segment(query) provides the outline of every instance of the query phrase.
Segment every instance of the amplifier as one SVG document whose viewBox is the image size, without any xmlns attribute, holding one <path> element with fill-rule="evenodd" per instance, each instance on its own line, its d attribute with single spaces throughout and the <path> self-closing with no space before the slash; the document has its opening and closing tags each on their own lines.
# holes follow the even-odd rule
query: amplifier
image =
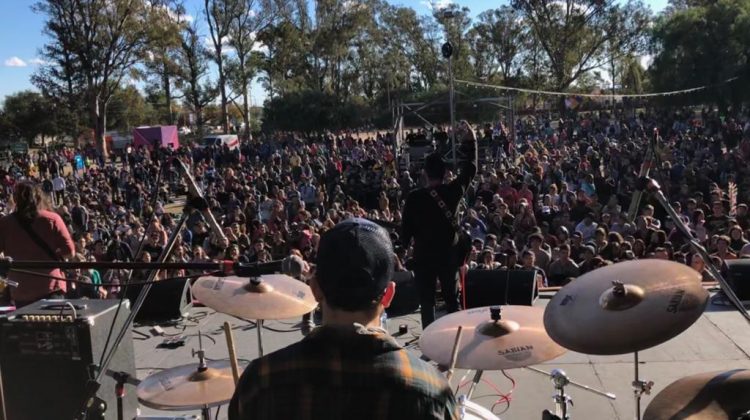
<svg viewBox="0 0 750 420">
<path fill-rule="evenodd" d="M 725 260 L 726 269 L 726 279 L 732 289 L 742 303 L 750 303 L 750 259 L 742 258 L 744 259 L 730 260 Z"/>
<path fill-rule="evenodd" d="M 538 296 L 538 291 L 536 287 L 536 272 L 532 270 L 482 270 L 474 269 L 468 270 L 465 280 L 466 309 L 480 307 L 498 305 L 522 305 L 531 306 Z"/>
<path fill-rule="evenodd" d="M 0 317 L 0 379 L 2 383 L 4 409 L 7 420 L 72 419 L 79 415 L 86 397 L 85 390 L 92 364 L 98 364 L 118 305 L 119 300 L 40 300 L 12 313 Z M 108 372 L 124 372 L 136 378 L 132 336 L 129 328 L 111 363 Z M 106 418 L 116 418 L 117 402 L 115 395 L 115 381 L 111 375 L 103 375 L 98 396 L 108 405 Z M 133 419 L 137 414 L 137 400 L 135 390 L 126 388 L 126 394 L 123 400 L 124 419 Z M 121 309 L 114 327 L 109 348 L 130 312 L 126 302 Z M 88 419 L 98 418 L 91 414 Z"/>
</svg>

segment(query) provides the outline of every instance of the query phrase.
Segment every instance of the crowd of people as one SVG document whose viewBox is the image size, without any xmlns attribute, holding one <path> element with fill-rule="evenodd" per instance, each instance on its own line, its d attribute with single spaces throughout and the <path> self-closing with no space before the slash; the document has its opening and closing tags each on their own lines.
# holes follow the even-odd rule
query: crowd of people
<svg viewBox="0 0 750 420">
<path fill-rule="evenodd" d="M 476 127 L 479 147 L 486 151 L 464 196 L 460 224 L 473 240 L 468 267 L 478 269 L 537 269 L 540 285 L 559 286 L 589 271 L 619 261 L 659 257 L 690 265 L 705 276 L 705 264 L 719 264 L 726 260 L 750 256 L 750 184 L 750 121 L 745 114 L 720 115 L 717 111 L 673 110 L 633 115 L 613 115 L 603 111 L 553 121 L 542 114 L 525 116 L 516 121 L 517 141 L 511 139 L 509 126 L 501 124 Z M 176 151 L 129 148 L 102 159 L 91 149 L 58 148 L 10 156 L 0 168 L 0 206 L 3 214 L 9 214 L 17 207 L 12 193 L 18 184 L 28 180 L 35 183 L 43 207 L 58 215 L 68 230 L 75 251 L 64 256 L 79 261 L 150 261 L 158 257 L 179 220 L 180 211 L 173 211 L 175 201 L 187 191 L 187 185 L 172 159 L 180 159 L 192 172 L 225 236 L 219 239 L 199 211 L 190 215 L 169 258 L 173 261 L 200 261 L 224 259 L 253 263 L 280 260 L 294 252 L 314 264 L 321 235 L 341 221 L 357 217 L 369 218 L 388 228 L 394 243 L 396 270 L 413 269 L 413 247 L 400 240 L 404 204 L 410 191 L 427 183 L 420 167 L 405 167 L 395 150 L 393 133 L 368 134 L 332 133 L 313 135 L 278 133 L 257 136 L 233 151 L 226 147 L 193 148 L 185 146 Z M 698 240 L 709 250 L 713 261 L 702 261 L 656 200 L 646 193 L 633 221 L 627 215 L 643 161 L 651 162 L 650 172 Z M 93 298 L 116 296 L 128 276 L 144 280 L 146 272 L 80 270 L 65 275 L 89 280 L 93 287 L 79 287 L 77 293 Z M 161 278 L 192 274 L 179 270 L 161 274 Z M 444 180 L 454 180 L 459 172 L 448 169 Z M 49 291 L 45 283 L 38 297 Z"/>
</svg>

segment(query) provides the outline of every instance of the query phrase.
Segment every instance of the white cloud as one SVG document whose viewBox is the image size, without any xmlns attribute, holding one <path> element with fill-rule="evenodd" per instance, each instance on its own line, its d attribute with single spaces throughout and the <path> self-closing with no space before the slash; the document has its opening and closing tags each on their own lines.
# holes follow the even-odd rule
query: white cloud
<svg viewBox="0 0 750 420">
<path fill-rule="evenodd" d="M 33 58 L 27 61 L 31 65 L 37 66 L 49 64 L 44 60 L 40 58 Z"/>
<path fill-rule="evenodd" d="M 450 0 L 423 0 L 419 3 L 431 10 L 436 11 L 448 8 L 454 2 Z"/>
<path fill-rule="evenodd" d="M 268 56 L 269 50 L 268 46 L 261 42 L 255 42 L 253 45 L 252 50 L 258 52 Z"/>
<path fill-rule="evenodd" d="M 20 58 L 16 56 L 14 56 L 9 58 L 4 61 L 4 66 L 9 67 L 26 67 L 27 63 Z"/>
<path fill-rule="evenodd" d="M 640 64 L 643 68 L 647 69 L 652 65 L 654 60 L 654 56 L 651 54 L 647 54 L 645 55 L 640 57 Z"/>
</svg>

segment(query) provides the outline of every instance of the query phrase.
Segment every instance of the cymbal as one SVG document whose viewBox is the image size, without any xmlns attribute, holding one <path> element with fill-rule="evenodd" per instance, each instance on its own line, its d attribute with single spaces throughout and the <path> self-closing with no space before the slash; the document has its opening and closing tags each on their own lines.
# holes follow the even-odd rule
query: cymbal
<svg viewBox="0 0 750 420">
<path fill-rule="evenodd" d="M 453 313 L 440 318 L 427 327 L 420 338 L 420 347 L 422 352 L 431 359 L 444 366 L 449 366 L 456 334 L 459 326 L 463 327 L 456 364 L 457 368 L 484 370 L 496 370 L 517 368 L 537 364 L 557 357 L 567 351 L 555 343 L 547 334 L 543 327 L 543 309 L 524 306 L 501 306 L 500 311 L 500 320 L 493 321 L 490 307 L 476 308 Z"/>
<path fill-rule="evenodd" d="M 547 305 L 544 315 L 544 325 L 551 338 L 567 349 L 587 354 L 608 355 L 631 353 L 655 346 L 677 336 L 695 322 L 701 315 L 708 301 L 708 294 L 702 286 L 700 274 L 688 266 L 670 261 L 650 259 L 624 262 L 600 268 L 579 277 L 561 289 Z"/>
<path fill-rule="evenodd" d="M 205 371 L 199 372 L 197 363 L 184 365 L 164 370 L 153 374 L 141 381 L 136 390 L 137 396 L 141 403 L 151 408 L 162 410 L 190 410 L 221 405 L 227 403 L 231 398 L 235 390 L 235 386 L 229 360 L 207 362 L 208 367 Z"/>
<path fill-rule="evenodd" d="M 192 287 L 193 294 L 201 303 L 220 312 L 247 319 L 260 319 L 264 320 L 285 319 L 300 316 L 310 312 L 316 308 L 317 304 L 308 285 L 287 275 L 273 274 L 249 279 L 235 276 L 221 277 L 208 276 L 199 278 Z"/>
<path fill-rule="evenodd" d="M 698 374 L 679 379 L 668 386 L 658 394 L 654 398 L 645 411 L 643 420 L 735 420 L 750 410 L 750 370 L 736 369 L 737 370 L 722 371 Z"/>
</svg>

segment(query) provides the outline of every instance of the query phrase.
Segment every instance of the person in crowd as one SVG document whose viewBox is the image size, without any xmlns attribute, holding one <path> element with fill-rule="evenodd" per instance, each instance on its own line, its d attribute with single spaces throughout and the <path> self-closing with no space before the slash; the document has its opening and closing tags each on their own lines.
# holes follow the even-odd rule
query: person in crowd
<svg viewBox="0 0 750 420">
<path fill-rule="evenodd" d="M 433 367 L 401 347 L 382 327 L 380 320 L 382 312 L 389 306 L 395 292 L 392 244 L 386 231 L 373 222 L 356 218 L 343 221 L 322 235 L 315 274 L 311 281 L 311 289 L 322 308 L 323 324 L 299 342 L 250 363 L 240 379 L 229 406 L 229 420 L 298 418 L 327 419 L 335 412 L 340 418 L 429 419 L 458 419 L 458 411 L 453 394 L 446 380 Z"/>
<path fill-rule="evenodd" d="M 16 260 L 61 261 L 73 257 L 75 250 L 74 244 L 68 229 L 58 214 L 49 210 L 40 186 L 29 181 L 16 183 L 13 194 L 16 209 L 10 214 L 0 218 L 0 251 L 6 256 Z M 13 288 L 11 298 L 18 308 L 43 298 L 64 297 L 67 287 L 63 272 L 58 269 L 37 270 L 39 276 L 14 272 L 8 272 L 9 279 L 19 283 L 18 288 Z"/>
</svg>

